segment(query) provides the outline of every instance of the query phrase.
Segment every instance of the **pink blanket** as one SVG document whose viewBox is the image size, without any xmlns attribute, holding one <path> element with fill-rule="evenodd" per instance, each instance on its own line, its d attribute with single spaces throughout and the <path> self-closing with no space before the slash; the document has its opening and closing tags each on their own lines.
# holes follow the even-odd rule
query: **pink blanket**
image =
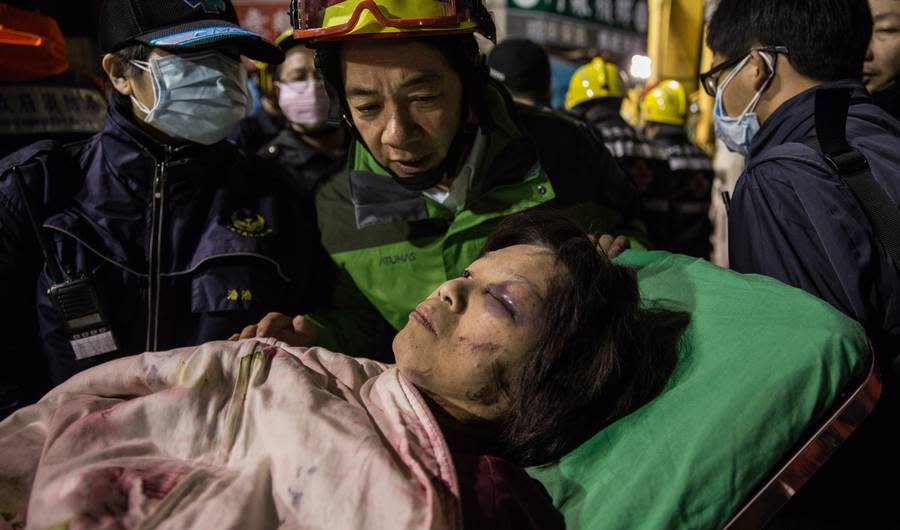
<svg viewBox="0 0 900 530">
<path fill-rule="evenodd" d="M 449 450 L 435 420 L 415 388 L 392 366 L 349 357 L 318 348 L 297 349 L 255 340 L 217 343 L 120 359 L 81 373 L 53 390 L 39 402 L 0 422 L 0 528 L 80 528 L 325 529 L 461 529 L 459 488 Z"/>
</svg>

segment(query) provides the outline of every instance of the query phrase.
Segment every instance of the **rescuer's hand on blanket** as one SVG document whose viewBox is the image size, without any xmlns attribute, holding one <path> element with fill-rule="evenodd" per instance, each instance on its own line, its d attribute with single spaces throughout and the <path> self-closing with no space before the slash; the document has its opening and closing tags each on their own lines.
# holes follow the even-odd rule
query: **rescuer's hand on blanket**
<svg viewBox="0 0 900 530">
<path fill-rule="evenodd" d="M 310 347 L 315 345 L 317 337 L 315 326 L 302 315 L 293 317 L 275 312 L 270 312 L 259 323 L 246 326 L 242 331 L 231 336 L 229 340 L 235 340 L 259 337 L 271 337 L 296 347 Z"/>
</svg>

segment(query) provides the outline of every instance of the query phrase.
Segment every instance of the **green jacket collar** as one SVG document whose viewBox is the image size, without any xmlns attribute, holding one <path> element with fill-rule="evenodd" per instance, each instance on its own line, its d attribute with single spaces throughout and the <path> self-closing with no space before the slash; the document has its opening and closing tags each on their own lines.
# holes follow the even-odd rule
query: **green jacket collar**
<svg viewBox="0 0 900 530">
<path fill-rule="evenodd" d="M 462 163 L 456 179 L 462 179 L 467 188 L 464 193 L 457 192 L 466 202 L 463 207 L 475 201 L 495 187 L 522 181 L 524 176 L 540 173 L 536 150 L 529 138 L 523 134 L 516 121 L 514 108 L 510 99 L 499 85 L 492 82 L 486 87 L 485 93 L 491 113 L 491 130 L 479 129 L 479 135 L 484 139 L 482 152 L 472 156 L 467 155 L 467 163 Z M 388 171 L 380 165 L 361 142 L 355 139 L 349 150 L 348 163 L 351 199 L 354 205 L 358 228 L 385 223 L 429 219 L 428 201 L 437 204 L 419 192 L 409 191 L 393 181 Z"/>
</svg>

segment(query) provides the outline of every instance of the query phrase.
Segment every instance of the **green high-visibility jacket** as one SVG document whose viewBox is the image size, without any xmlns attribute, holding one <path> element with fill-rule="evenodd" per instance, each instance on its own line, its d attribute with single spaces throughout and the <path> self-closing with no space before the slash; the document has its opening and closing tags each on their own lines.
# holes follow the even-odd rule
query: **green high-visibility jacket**
<svg viewBox="0 0 900 530">
<path fill-rule="evenodd" d="M 646 241 L 637 191 L 621 172 L 597 135 L 579 122 L 552 111 L 514 105 L 503 89 L 492 83 L 488 92 L 493 124 L 482 131 L 467 162 L 456 176 L 469 184 L 462 207 L 450 209 L 419 192 L 412 192 L 397 184 L 359 141 L 350 146 L 346 168 L 323 184 L 316 192 L 316 207 L 323 245 L 341 270 L 330 308 L 307 316 L 318 326 L 319 344 L 343 352 L 391 361 L 390 340 L 407 322 L 409 313 L 442 283 L 458 276 L 476 259 L 486 238 L 502 217 L 547 203 L 561 209 L 591 233 L 623 234 L 639 245 Z"/>
</svg>

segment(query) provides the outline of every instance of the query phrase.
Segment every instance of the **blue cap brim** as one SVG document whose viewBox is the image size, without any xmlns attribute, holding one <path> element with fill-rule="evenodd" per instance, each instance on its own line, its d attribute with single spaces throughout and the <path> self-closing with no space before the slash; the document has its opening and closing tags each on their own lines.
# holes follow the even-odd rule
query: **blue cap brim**
<svg viewBox="0 0 900 530">
<path fill-rule="evenodd" d="M 205 20 L 156 30 L 137 36 L 136 40 L 152 47 L 158 47 L 173 52 L 189 52 L 215 48 L 227 44 L 235 44 L 240 53 L 250 59 L 271 64 L 280 64 L 284 59 L 284 52 L 277 46 L 256 33 L 224 20 Z"/>
</svg>

